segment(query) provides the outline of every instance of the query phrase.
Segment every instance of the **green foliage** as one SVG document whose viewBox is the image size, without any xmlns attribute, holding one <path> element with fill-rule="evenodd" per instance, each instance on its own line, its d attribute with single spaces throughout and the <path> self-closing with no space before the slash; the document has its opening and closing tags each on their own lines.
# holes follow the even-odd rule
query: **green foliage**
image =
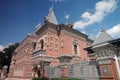
<svg viewBox="0 0 120 80">
<path fill-rule="evenodd" d="M 34 80 L 51 80 L 48 78 L 33 78 L 35 79 L 31 79 Z"/>
<path fill-rule="evenodd" d="M 83 79 L 71 78 L 50 78 L 52 79 L 46 78 L 35 78 L 32 80 L 85 80 Z"/>
<path fill-rule="evenodd" d="M 52 79 L 50 80 L 83 80 L 83 79 L 71 78 L 54 78 Z"/>
<path fill-rule="evenodd" d="M 12 55 L 16 48 L 18 47 L 19 43 L 14 43 L 16 44 L 12 44 L 5 48 L 4 49 L 4 50 L 0 52 L 0 69 L 4 68 L 2 67 L 6 65 L 8 66 L 7 72 L 8 70 L 9 72 L 9 69 L 11 61 Z"/>
</svg>

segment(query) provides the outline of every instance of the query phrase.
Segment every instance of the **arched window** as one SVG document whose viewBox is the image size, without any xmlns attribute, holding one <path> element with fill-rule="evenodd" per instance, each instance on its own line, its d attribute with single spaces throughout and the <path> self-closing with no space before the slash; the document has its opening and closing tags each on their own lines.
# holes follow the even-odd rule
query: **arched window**
<svg viewBox="0 0 120 80">
<path fill-rule="evenodd" d="M 44 43 L 43 38 L 40 42 L 41 48 L 42 50 L 44 47 Z"/>
<path fill-rule="evenodd" d="M 74 54 L 75 54 L 79 53 L 77 51 L 77 46 L 78 45 L 74 44 Z"/>
<path fill-rule="evenodd" d="M 36 46 L 36 42 L 34 42 L 33 44 L 33 48 L 35 51 Z"/>
</svg>

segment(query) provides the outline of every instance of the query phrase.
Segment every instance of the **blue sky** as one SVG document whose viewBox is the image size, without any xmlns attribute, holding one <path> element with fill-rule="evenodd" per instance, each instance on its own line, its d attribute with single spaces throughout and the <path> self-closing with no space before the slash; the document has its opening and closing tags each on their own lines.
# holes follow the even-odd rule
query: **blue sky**
<svg viewBox="0 0 120 80">
<path fill-rule="evenodd" d="M 42 26 L 44 18 L 44 17 L 48 15 L 49 8 L 53 5 L 55 14 L 59 24 L 64 23 L 64 24 L 69 23 L 70 23 L 74 24 L 74 28 L 80 31 L 85 33 L 85 34 L 89 35 L 93 32 L 96 36 L 100 30 L 101 27 L 105 28 L 105 30 L 115 38 L 119 38 L 120 36 L 120 4 L 119 0 L 0 0 L 0 50 L 1 50 L 8 45 L 12 43 L 19 42 L 23 40 L 27 35 L 27 34 L 32 32 L 37 24 L 41 23 Z"/>
</svg>

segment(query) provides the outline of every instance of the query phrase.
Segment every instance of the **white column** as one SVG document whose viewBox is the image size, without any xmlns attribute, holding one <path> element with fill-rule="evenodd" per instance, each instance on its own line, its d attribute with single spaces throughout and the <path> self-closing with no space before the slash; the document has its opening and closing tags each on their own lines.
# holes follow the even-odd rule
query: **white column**
<svg viewBox="0 0 120 80">
<path fill-rule="evenodd" d="M 114 57 L 115 61 L 118 74 L 118 76 L 119 80 L 120 80 L 120 68 L 117 56 L 115 54 Z"/>
</svg>

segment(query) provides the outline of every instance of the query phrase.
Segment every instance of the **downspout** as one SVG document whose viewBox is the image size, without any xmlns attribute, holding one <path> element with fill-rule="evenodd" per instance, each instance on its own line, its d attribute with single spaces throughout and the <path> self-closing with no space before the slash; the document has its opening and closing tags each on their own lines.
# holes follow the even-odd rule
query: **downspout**
<svg viewBox="0 0 120 80">
<path fill-rule="evenodd" d="M 60 54 L 60 27 L 61 26 L 57 25 L 57 29 L 58 41 L 58 57 Z"/>
</svg>

